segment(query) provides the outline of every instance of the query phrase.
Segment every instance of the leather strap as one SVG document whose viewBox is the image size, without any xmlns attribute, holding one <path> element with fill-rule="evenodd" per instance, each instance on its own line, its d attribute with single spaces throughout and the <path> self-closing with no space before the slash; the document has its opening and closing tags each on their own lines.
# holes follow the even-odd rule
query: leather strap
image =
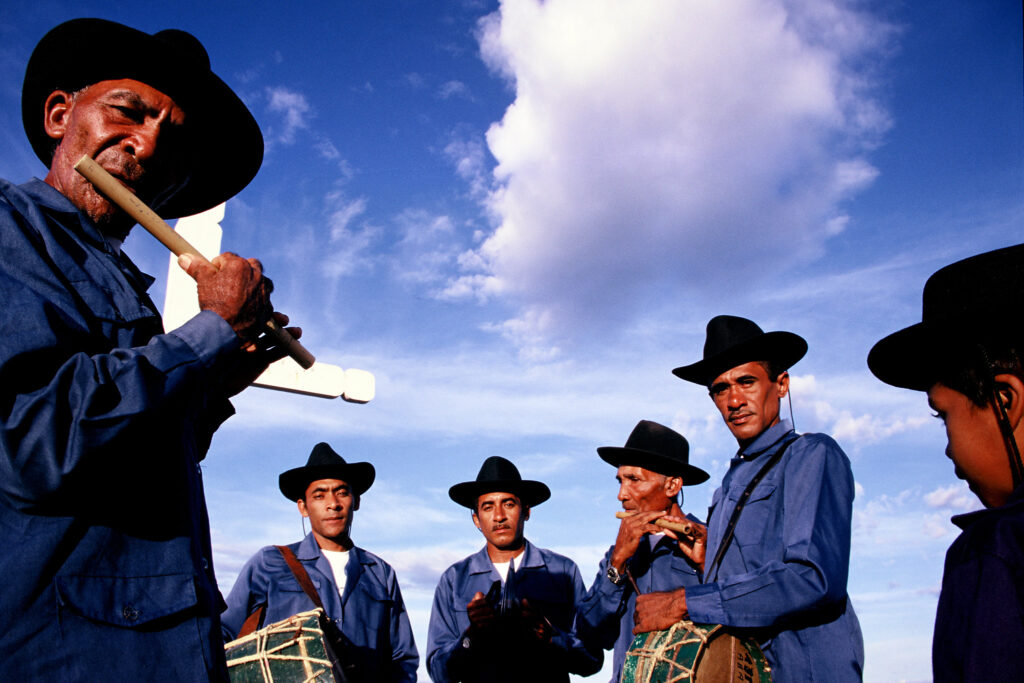
<svg viewBox="0 0 1024 683">
<path fill-rule="evenodd" d="M 306 594 L 317 607 L 324 609 L 324 606 L 319 595 L 308 574 L 291 549 L 287 546 L 275 545 L 300 585 Z"/>
<path fill-rule="evenodd" d="M 266 609 L 266 605 L 259 605 L 256 610 L 249 615 L 243 623 L 236 637 L 241 638 L 255 632 L 262 624 Z"/>
<path fill-rule="evenodd" d="M 707 577 L 711 576 L 711 568 L 715 568 L 715 574 L 711 581 L 717 581 L 722 559 L 733 538 L 735 529 L 743 509 L 752 492 L 765 476 L 781 459 L 783 455 L 791 444 L 801 437 L 797 436 L 783 444 L 777 452 L 773 454 L 747 485 L 736 504 L 716 554 L 705 575 Z"/>
</svg>

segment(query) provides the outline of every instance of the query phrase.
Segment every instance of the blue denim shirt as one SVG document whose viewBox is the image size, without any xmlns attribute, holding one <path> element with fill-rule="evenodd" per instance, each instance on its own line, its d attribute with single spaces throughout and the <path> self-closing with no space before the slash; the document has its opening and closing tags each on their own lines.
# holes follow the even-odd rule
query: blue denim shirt
<svg viewBox="0 0 1024 683">
<path fill-rule="evenodd" d="M 847 594 L 854 482 L 848 458 L 830 436 L 809 433 L 798 437 L 755 489 L 744 507 L 719 571 L 710 564 L 721 544 L 726 527 L 742 491 L 772 454 L 795 436 L 788 421 L 783 420 L 767 430 L 734 457 L 719 489 L 714 492 L 709 517 L 706 584 L 687 589 L 686 598 L 690 620 L 753 629 L 770 664 L 774 682 L 823 681 L 830 683 L 862 680 L 863 644 L 859 624 Z"/>
<path fill-rule="evenodd" d="M 503 681 L 527 681 L 531 683 L 564 682 L 569 681 L 568 672 L 589 676 L 599 670 L 603 659 L 601 652 L 588 650 L 576 635 L 574 627 L 576 607 L 584 596 L 584 586 L 577 566 L 571 559 L 545 549 L 538 548 L 527 541 L 524 552 L 516 560 L 516 590 L 519 597 L 527 599 L 550 623 L 554 630 L 551 646 L 545 651 L 530 653 L 518 652 L 506 647 L 495 655 L 474 656 L 475 667 L 469 664 L 469 653 L 464 646 L 464 634 L 470 625 L 467 606 L 477 591 L 487 594 L 493 583 L 502 580 L 490 559 L 485 548 L 453 565 L 443 573 L 435 592 L 429 627 L 427 664 L 430 677 L 436 683 L 453 683 L 459 679 L 467 683 L 497 683 Z M 464 671 L 462 678 L 452 677 L 454 671 Z"/>
<path fill-rule="evenodd" d="M 601 562 L 596 578 L 579 608 L 578 631 L 581 638 L 604 649 L 614 649 L 612 683 L 619 681 L 626 654 L 635 637 L 633 633 L 636 594 L 628 580 L 615 585 L 607 577 L 607 571 L 614 546 L 611 546 Z M 700 574 L 686 559 L 676 543 L 663 535 L 652 550 L 646 536 L 627 566 L 641 592 L 669 591 L 682 587 L 691 587 L 700 583 Z"/>
<path fill-rule="evenodd" d="M 345 664 L 354 664 L 356 681 L 376 683 L 415 681 L 419 659 L 411 627 L 395 572 L 384 560 L 361 548 L 352 547 L 346 569 L 346 581 L 343 595 L 339 595 L 330 563 L 321 551 L 313 535 L 309 534 L 302 541 L 290 545 L 316 588 L 328 616 L 339 624 L 346 639 Z M 276 547 L 268 546 L 261 549 L 246 563 L 227 598 L 228 609 L 221 615 L 225 640 L 233 639 L 247 617 L 261 605 L 266 605 L 263 625 L 281 621 L 297 613 L 314 609 L 315 605 L 305 593 Z"/>
<path fill-rule="evenodd" d="M 228 324 L 213 313 L 202 313 L 172 333 L 162 334 L 159 316 L 145 292 L 151 280 L 109 246 L 94 224 L 56 190 L 37 179 L 18 187 L 0 179 L 0 299 L 4 306 L 0 332 L 0 577 L 0 680 L 95 681 L 98 670 L 111 680 L 206 680 L 225 676 L 217 615 L 222 604 L 213 574 L 209 534 L 200 467 L 214 429 L 232 412 L 219 379 L 238 351 L 238 340 Z"/>
<path fill-rule="evenodd" d="M 1024 517 L 1024 485 L 1021 485 L 1004 506 L 954 516 L 951 521 L 963 530 L 947 552 L 935 624 L 932 655 L 934 681 L 940 683 L 1024 680 Z"/>
</svg>

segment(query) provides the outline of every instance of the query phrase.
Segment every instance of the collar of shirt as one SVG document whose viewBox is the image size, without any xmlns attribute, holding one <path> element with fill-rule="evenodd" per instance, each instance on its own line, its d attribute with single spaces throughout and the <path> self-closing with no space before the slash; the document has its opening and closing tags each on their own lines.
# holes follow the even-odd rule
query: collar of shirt
<svg viewBox="0 0 1024 683">
<path fill-rule="evenodd" d="M 967 529 L 989 515 L 1003 514 L 1008 511 L 1024 508 L 1024 483 L 1013 491 L 1006 504 L 996 508 L 987 508 L 953 516 L 950 521 L 963 530 Z"/>
<path fill-rule="evenodd" d="M 794 430 L 791 422 L 787 419 L 780 419 L 777 423 L 764 431 L 752 442 L 744 448 L 740 449 L 734 457 L 732 462 L 753 460 L 773 447 L 787 434 Z"/>
<path fill-rule="evenodd" d="M 515 568 L 518 573 L 522 568 L 544 566 L 543 558 L 540 553 L 529 541 L 524 539 L 524 552 L 516 558 Z M 493 566 L 485 546 L 482 550 L 470 556 L 468 571 L 471 574 L 488 573 L 492 570 Z"/>
</svg>

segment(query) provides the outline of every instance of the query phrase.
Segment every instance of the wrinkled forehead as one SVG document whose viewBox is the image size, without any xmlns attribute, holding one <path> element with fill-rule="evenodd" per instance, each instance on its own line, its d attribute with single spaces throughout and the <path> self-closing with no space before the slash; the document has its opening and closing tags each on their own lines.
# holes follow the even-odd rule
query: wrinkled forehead
<svg viewBox="0 0 1024 683">
<path fill-rule="evenodd" d="M 655 479 L 658 478 L 663 479 L 668 476 L 636 465 L 620 465 L 617 469 L 616 476 L 616 480 L 620 482 L 624 479 L 629 478 L 637 478 L 643 480 Z"/>
</svg>

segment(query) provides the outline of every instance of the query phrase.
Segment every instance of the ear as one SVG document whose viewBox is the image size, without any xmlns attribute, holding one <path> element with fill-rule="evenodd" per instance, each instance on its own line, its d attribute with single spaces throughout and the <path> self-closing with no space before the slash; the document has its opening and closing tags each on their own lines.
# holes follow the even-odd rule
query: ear
<svg viewBox="0 0 1024 683">
<path fill-rule="evenodd" d="M 779 398 L 783 398 L 788 394 L 790 379 L 788 371 L 782 371 L 778 377 L 776 383 Z"/>
<path fill-rule="evenodd" d="M 1019 431 L 1024 432 L 1024 380 L 1014 374 L 1008 373 L 995 375 L 996 391 L 997 397 L 1006 413 L 1011 428 L 1015 434 Z M 1018 443 L 1020 443 L 1022 435 L 1018 435 Z"/>
<path fill-rule="evenodd" d="M 531 508 L 528 506 L 523 505 L 523 520 L 525 521 L 530 519 L 530 516 Z"/>
<path fill-rule="evenodd" d="M 73 105 L 71 94 L 61 90 L 54 90 L 47 98 L 44 104 L 44 129 L 49 137 L 59 140 L 63 138 L 67 130 Z"/>
<path fill-rule="evenodd" d="M 475 509 L 471 514 L 474 524 L 476 528 L 481 530 L 482 532 L 482 528 L 476 512 Z"/>
<path fill-rule="evenodd" d="M 297 502 L 297 506 L 300 513 L 303 517 L 308 518 L 309 514 L 304 500 L 300 498 Z"/>
<path fill-rule="evenodd" d="M 354 503 L 352 509 L 354 511 L 360 510 L 359 509 L 361 497 L 359 494 L 354 494 Z"/>
<path fill-rule="evenodd" d="M 667 497 L 674 498 L 680 491 L 683 485 L 682 477 L 676 476 L 667 476 L 665 480 L 664 487 L 665 493 Z"/>
</svg>

